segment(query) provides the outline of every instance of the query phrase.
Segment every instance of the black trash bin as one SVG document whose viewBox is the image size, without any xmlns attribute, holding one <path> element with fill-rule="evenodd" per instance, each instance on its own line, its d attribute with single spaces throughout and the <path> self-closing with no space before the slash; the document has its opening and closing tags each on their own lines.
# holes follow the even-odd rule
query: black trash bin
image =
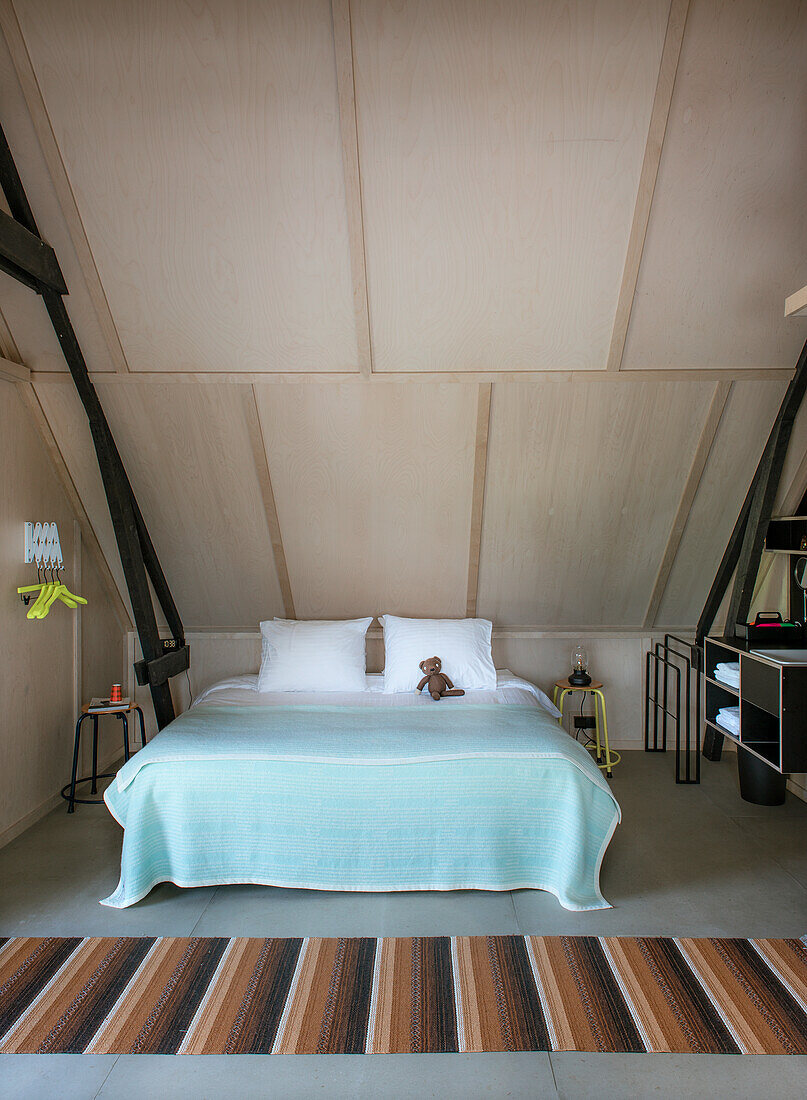
<svg viewBox="0 0 807 1100">
<path fill-rule="evenodd" d="M 743 799 L 754 804 L 773 806 L 784 804 L 786 794 L 786 776 L 776 770 L 753 754 L 738 746 L 737 753 L 740 792 Z"/>
</svg>

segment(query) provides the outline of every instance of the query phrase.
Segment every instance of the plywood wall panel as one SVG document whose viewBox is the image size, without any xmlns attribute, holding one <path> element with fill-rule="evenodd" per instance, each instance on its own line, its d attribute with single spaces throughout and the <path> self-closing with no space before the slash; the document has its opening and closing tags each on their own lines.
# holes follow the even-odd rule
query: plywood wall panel
<svg viewBox="0 0 807 1100">
<path fill-rule="evenodd" d="M 631 0 L 553 0 L 539 5 L 528 0 L 429 0 L 408 2 L 353 0 L 353 33 L 371 323 L 375 370 L 426 370 L 600 368 L 605 366 L 667 18 L 668 0 L 639 4 Z"/>
<path fill-rule="evenodd" d="M 104 0 L 18 0 L 18 15 L 130 368 L 145 370 L 355 370 L 356 346 L 329 0 L 212 0 L 199 4 L 168 0 L 113 5 Z"/>
<path fill-rule="evenodd" d="M 43 411 L 94 531 L 113 578 L 130 617 L 131 606 L 119 556 L 114 532 L 87 418 L 74 386 L 70 383 L 36 386 L 36 393 Z"/>
<path fill-rule="evenodd" d="M 780 382 L 734 382 L 683 535 L 658 613 L 658 623 L 671 625 L 694 625 L 697 621 L 753 476 L 786 387 Z"/>
<path fill-rule="evenodd" d="M 551 385 L 496 385 L 493 392 L 485 514 L 481 554 L 479 612 L 500 624 L 641 625 L 713 389 L 709 383 L 636 382 L 607 387 L 577 382 L 561 387 Z"/>
<path fill-rule="evenodd" d="M 783 299 L 807 280 L 807 207 L 804 202 L 804 182 L 807 177 L 807 144 L 803 139 L 803 113 L 807 84 L 807 8 L 793 0 L 692 0 L 683 46 L 625 352 L 623 368 L 794 366 L 804 335 L 804 326 L 783 317 Z"/>
<path fill-rule="evenodd" d="M 476 387 L 461 385 L 328 385 L 255 387 L 297 613 L 301 617 L 341 617 L 383 613 L 444 616 L 465 614 L 476 412 Z"/>
<path fill-rule="evenodd" d="M 252 399 L 249 386 L 117 386 L 106 384 L 97 389 L 175 600 L 186 625 L 243 626 L 283 612 L 264 507 L 246 429 L 245 403 Z"/>
<path fill-rule="evenodd" d="M 4 472 L 0 506 L 0 559 L 5 590 L 0 605 L 0 636 L 3 640 L 3 661 L 0 670 L 0 694 L 4 714 L 0 753 L 0 834 L 56 793 L 70 762 L 70 731 L 73 703 L 73 639 L 72 614 L 60 604 L 43 620 L 26 620 L 26 609 L 14 591 L 15 586 L 36 581 L 36 568 L 23 564 L 24 522 L 37 520 L 57 522 L 64 559 L 70 563 L 73 552 L 73 518 L 38 437 L 12 383 L 0 381 L 0 464 Z"/>
<path fill-rule="evenodd" d="M 4 37 L 0 33 L 0 102 L 2 106 L 2 125 L 41 233 L 56 252 L 69 292 L 66 304 L 90 371 L 112 370 L 108 348 L 85 284 L 80 265 L 47 168 Z M 66 371 L 66 365 L 57 339 L 40 298 L 30 289 L 1 273 L 0 278 L 0 306 L 26 365 L 34 371 Z M 0 206 L 8 208 L 0 192 Z"/>
<path fill-rule="evenodd" d="M 12 383 L 0 382 L 0 468 L 4 472 L 0 489 L 0 569 L 5 589 L 0 605 L 0 637 L 3 643 L 3 659 L 0 665 L 0 698 L 3 710 L 3 728 L 0 740 L 0 844 L 5 842 L 59 802 L 58 792 L 70 775 L 76 707 L 74 693 L 77 683 L 80 691 L 82 664 L 86 674 L 83 682 L 89 684 L 93 670 L 108 689 L 111 673 L 120 677 L 123 636 L 106 593 L 90 562 L 76 545 L 73 513 L 28 411 Z M 87 597 L 88 605 L 72 610 L 57 602 L 44 620 L 27 620 L 26 609 L 14 591 L 17 586 L 37 581 L 35 566 L 23 563 L 24 523 L 28 521 L 56 522 L 65 563 L 63 578 L 71 589 Z"/>
</svg>

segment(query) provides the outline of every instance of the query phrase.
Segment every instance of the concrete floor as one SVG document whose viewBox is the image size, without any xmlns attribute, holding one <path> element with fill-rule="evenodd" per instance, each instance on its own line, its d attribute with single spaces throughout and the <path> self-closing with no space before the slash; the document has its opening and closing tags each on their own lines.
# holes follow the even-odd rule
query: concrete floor
<svg viewBox="0 0 807 1100">
<path fill-rule="evenodd" d="M 71 818 L 60 807 L 0 852 L 0 935 L 421 935 L 490 933 L 801 936 L 807 933 L 807 805 L 790 796 L 782 808 L 757 807 L 739 799 L 734 754 L 715 765 L 704 761 L 700 787 L 675 787 L 672 758 L 628 752 L 614 774 L 613 789 L 623 808 L 623 820 L 606 857 L 601 884 L 612 910 L 580 914 L 565 912 L 551 896 L 537 892 L 490 893 L 340 894 L 253 887 L 220 887 L 183 891 L 166 884 L 133 908 L 117 912 L 97 905 L 117 884 L 121 832 L 104 807 L 80 807 Z M 807 1057 L 652 1056 L 538 1053 L 474 1055 L 288 1057 L 0 1056 L 0 1098 L 119 1098 L 149 1095 L 193 1097 L 447 1097 L 682 1097 L 787 1098 L 805 1095 Z"/>
</svg>

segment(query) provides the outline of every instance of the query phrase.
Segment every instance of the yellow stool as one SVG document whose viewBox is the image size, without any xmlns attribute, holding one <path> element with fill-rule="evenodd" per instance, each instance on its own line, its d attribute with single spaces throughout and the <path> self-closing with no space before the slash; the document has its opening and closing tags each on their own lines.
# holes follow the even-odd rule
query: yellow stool
<svg viewBox="0 0 807 1100">
<path fill-rule="evenodd" d="M 608 778 L 612 778 L 612 767 L 620 762 L 621 757 L 618 752 L 610 750 L 608 735 L 606 706 L 602 682 L 594 681 L 585 686 L 572 684 L 566 678 L 555 681 L 553 701 L 560 711 L 559 724 L 563 726 L 563 704 L 566 696 L 575 692 L 590 692 L 595 698 L 594 716 L 595 722 L 595 748 L 597 765 L 605 771 Z"/>
</svg>

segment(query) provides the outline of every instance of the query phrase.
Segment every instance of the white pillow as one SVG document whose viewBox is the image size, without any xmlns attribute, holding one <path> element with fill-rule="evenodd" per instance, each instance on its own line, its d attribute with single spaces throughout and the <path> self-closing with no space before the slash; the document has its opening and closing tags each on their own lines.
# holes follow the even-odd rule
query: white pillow
<svg viewBox="0 0 807 1100">
<path fill-rule="evenodd" d="M 411 619 L 386 615 L 379 618 L 384 630 L 385 657 L 384 692 L 389 693 L 415 690 L 423 675 L 418 664 L 423 660 L 436 655 L 442 659 L 442 671 L 452 680 L 456 687 L 468 690 L 496 690 L 497 678 L 491 652 L 492 622 L 482 619 Z"/>
<path fill-rule="evenodd" d="M 314 621 L 278 620 L 261 622 L 262 657 L 257 686 L 258 692 L 307 691 L 364 691 L 366 667 L 365 635 L 373 617 L 343 621 Z"/>
</svg>

